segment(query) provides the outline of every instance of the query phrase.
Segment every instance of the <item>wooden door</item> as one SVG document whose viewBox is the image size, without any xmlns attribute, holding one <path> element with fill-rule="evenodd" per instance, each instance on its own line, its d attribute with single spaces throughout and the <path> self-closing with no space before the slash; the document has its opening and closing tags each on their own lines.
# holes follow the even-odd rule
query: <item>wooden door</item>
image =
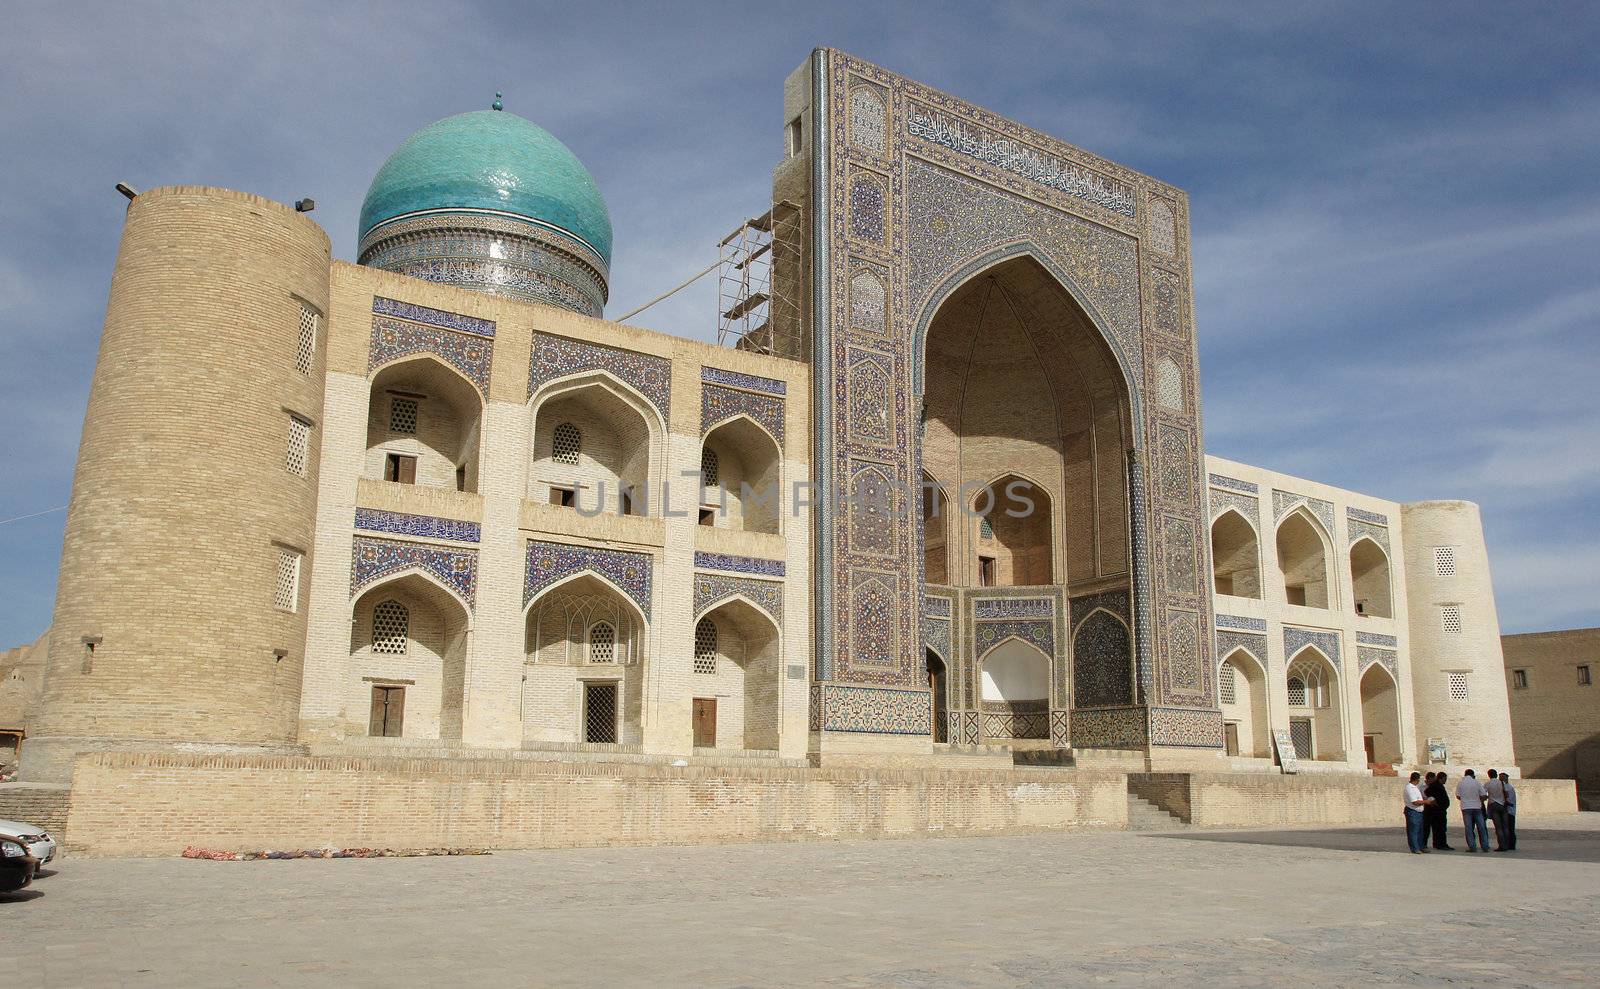
<svg viewBox="0 0 1600 989">
<path fill-rule="evenodd" d="M 1375 738 L 1371 735 L 1364 735 L 1364 745 L 1367 764 L 1371 765 L 1376 763 L 1375 752 Z"/>
<path fill-rule="evenodd" d="M 1224 726 L 1225 732 L 1225 751 L 1228 756 L 1240 756 L 1239 735 L 1239 725 L 1234 722 L 1226 722 Z"/>
<path fill-rule="evenodd" d="M 693 698 L 693 724 L 694 746 L 698 748 L 711 748 L 716 746 L 716 708 L 717 702 L 715 698 Z"/>
</svg>

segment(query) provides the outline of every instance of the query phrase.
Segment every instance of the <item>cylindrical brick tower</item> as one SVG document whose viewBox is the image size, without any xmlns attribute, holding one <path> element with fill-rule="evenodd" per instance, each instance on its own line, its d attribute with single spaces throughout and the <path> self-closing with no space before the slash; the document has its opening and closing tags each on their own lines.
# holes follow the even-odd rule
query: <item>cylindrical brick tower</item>
<svg viewBox="0 0 1600 989">
<path fill-rule="evenodd" d="M 23 747 L 23 777 L 43 781 L 69 779 L 73 756 L 88 750 L 181 743 L 272 748 L 294 743 L 306 627 L 306 594 L 314 526 L 330 268 L 330 241 L 317 223 L 279 203 L 230 190 L 173 186 L 139 194 L 128 207 L 79 453 L 66 527 L 45 681 L 33 732 Z"/>
<path fill-rule="evenodd" d="M 1482 779 L 1487 768 L 1510 768 L 1514 758 L 1500 631 L 1479 507 L 1467 501 L 1427 501 L 1402 506 L 1410 638 L 1410 661 L 1419 761 L 1427 761 L 1429 738 L 1444 740 L 1450 764 L 1476 767 Z"/>
</svg>

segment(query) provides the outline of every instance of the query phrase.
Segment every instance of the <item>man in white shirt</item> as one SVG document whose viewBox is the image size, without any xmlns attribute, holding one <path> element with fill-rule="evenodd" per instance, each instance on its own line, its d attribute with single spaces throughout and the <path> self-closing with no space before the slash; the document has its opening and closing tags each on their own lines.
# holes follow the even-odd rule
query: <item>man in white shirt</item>
<svg viewBox="0 0 1600 989">
<path fill-rule="evenodd" d="M 1426 853 L 1424 827 L 1424 808 L 1433 802 L 1425 797 L 1420 786 L 1421 776 L 1420 772 L 1413 772 L 1404 787 L 1403 800 L 1408 846 L 1411 853 L 1416 854 Z"/>
<path fill-rule="evenodd" d="M 1489 851 L 1489 838 L 1484 812 L 1485 791 L 1483 785 L 1476 779 L 1474 770 L 1467 769 L 1457 787 L 1456 796 L 1462 811 L 1466 832 L 1468 852 Z"/>
</svg>

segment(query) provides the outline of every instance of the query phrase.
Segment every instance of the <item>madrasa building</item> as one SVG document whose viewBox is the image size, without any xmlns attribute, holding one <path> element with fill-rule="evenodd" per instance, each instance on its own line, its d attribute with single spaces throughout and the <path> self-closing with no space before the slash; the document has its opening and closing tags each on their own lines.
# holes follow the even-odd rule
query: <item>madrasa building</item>
<svg viewBox="0 0 1600 989">
<path fill-rule="evenodd" d="M 449 806 L 462 834 L 461 787 L 489 786 L 545 830 L 499 819 L 486 843 L 545 842 L 557 816 L 588 834 L 631 841 L 617 804 L 671 783 L 744 808 L 722 816 L 652 804 L 656 840 L 694 840 L 739 817 L 741 834 L 850 832 L 851 810 L 760 810 L 771 782 L 897 792 L 911 810 L 877 807 L 886 831 L 1124 823 L 1130 786 L 1179 817 L 1201 819 L 1196 778 L 1337 790 L 1416 763 L 1514 767 L 1500 637 L 1478 508 L 1464 501 L 1392 502 L 1204 454 L 1187 199 L 1184 191 L 838 51 L 819 49 L 787 78 L 775 117 L 772 206 L 723 242 L 718 346 L 606 319 L 613 229 L 600 189 L 557 138 L 501 106 L 452 116 L 416 131 L 379 169 L 362 206 L 356 263 L 332 258 L 328 236 L 305 212 L 244 192 L 181 185 L 135 193 L 129 205 L 76 469 L 44 676 L 20 749 L 23 778 L 71 792 L 70 842 L 113 851 L 132 822 L 177 816 L 221 842 L 301 801 L 336 819 L 355 800 L 368 820 Z M 590 788 L 550 796 L 557 776 Z"/>
</svg>

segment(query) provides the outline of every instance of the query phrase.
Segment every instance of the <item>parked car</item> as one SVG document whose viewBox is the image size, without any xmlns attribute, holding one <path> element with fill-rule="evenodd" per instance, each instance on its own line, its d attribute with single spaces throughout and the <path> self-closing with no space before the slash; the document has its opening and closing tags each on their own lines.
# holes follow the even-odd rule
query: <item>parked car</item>
<svg viewBox="0 0 1600 989">
<path fill-rule="evenodd" d="M 0 833 L 0 892 L 11 892 L 25 888 L 33 881 L 40 863 L 38 858 L 31 854 L 28 847 L 14 836 Z"/>
<path fill-rule="evenodd" d="M 0 834 L 9 835 L 27 847 L 33 857 L 38 859 L 40 866 L 47 864 L 54 859 L 57 852 L 57 844 L 54 838 L 42 828 L 22 822 L 0 820 Z"/>
</svg>

